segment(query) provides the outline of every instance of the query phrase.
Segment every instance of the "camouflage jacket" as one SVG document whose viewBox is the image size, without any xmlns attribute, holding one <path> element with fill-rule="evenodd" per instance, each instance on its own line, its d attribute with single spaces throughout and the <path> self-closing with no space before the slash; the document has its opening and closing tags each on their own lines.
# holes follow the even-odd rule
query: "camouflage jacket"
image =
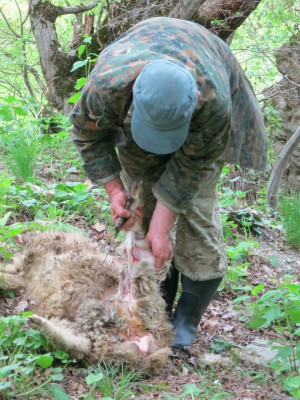
<svg viewBox="0 0 300 400">
<path fill-rule="evenodd" d="M 166 159 L 165 168 L 155 185 L 153 193 L 171 209 L 177 212 L 183 209 L 196 192 L 209 178 L 209 171 L 213 169 L 216 161 L 232 162 L 249 168 L 262 169 L 266 166 L 267 142 L 263 117 L 252 89 L 241 67 L 229 48 L 223 41 L 201 26 L 188 21 L 160 17 L 145 20 L 137 24 L 114 41 L 101 53 L 78 102 L 69 116 L 73 125 L 72 138 L 83 159 L 86 173 L 94 183 L 105 183 L 120 175 L 121 167 L 115 147 L 114 138 L 117 131 L 126 131 L 127 138 L 131 135 L 130 124 L 132 112 L 132 88 L 135 80 L 143 67 L 151 60 L 166 58 L 185 65 L 194 76 L 201 94 L 201 98 L 192 118 L 188 135 L 184 145 L 170 157 Z M 177 194 L 179 181 L 180 191 L 185 193 L 184 197 Z M 126 146 L 121 151 L 126 151 Z"/>
</svg>

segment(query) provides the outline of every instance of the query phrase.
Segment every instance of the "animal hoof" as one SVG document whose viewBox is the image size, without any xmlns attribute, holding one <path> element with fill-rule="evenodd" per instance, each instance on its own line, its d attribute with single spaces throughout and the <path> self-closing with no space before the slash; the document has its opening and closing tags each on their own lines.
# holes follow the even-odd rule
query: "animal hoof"
<svg viewBox="0 0 300 400">
<path fill-rule="evenodd" d="M 31 315 L 33 316 L 29 316 L 28 320 L 29 324 L 32 329 L 38 329 L 43 325 L 45 324 L 45 318 L 41 317 L 37 315 Z"/>
</svg>

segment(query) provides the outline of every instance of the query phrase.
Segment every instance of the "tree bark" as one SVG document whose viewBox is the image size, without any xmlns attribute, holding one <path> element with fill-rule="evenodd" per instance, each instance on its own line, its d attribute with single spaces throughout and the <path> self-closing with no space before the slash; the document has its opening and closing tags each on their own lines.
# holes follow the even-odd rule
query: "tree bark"
<svg viewBox="0 0 300 400">
<path fill-rule="evenodd" d="M 292 154 L 300 142 L 300 125 L 298 128 L 289 140 L 285 146 L 282 150 L 279 156 L 274 168 L 269 180 L 267 191 L 267 201 L 268 205 L 274 209 L 278 208 L 277 207 L 278 199 L 278 192 L 281 180 L 285 170 L 288 162 Z"/>
<path fill-rule="evenodd" d="M 226 40 L 257 6 L 261 0 L 145 0 L 127 0 L 118 2 L 107 0 L 101 8 L 101 20 L 95 25 L 100 27 L 92 36 L 90 52 L 98 54 L 113 40 L 139 21 L 156 16 L 166 16 L 194 21 L 207 27 L 224 40 Z M 47 88 L 46 97 L 52 107 L 66 114 L 69 110 L 68 98 L 74 93 L 74 87 L 77 77 L 82 76 L 82 70 L 77 70 L 71 74 L 70 71 L 76 59 L 76 50 L 83 40 L 84 27 L 80 27 L 80 33 L 76 31 L 76 35 L 72 42 L 71 50 L 67 55 L 61 48 L 56 31 L 55 23 L 58 16 L 73 13 L 81 13 L 93 9 L 100 0 L 95 1 L 85 6 L 71 7 L 59 7 L 52 4 L 50 0 L 29 0 L 29 11 L 32 30 L 34 34 L 40 58 L 41 65 Z M 218 19 L 217 25 L 211 22 Z M 93 18 L 86 19 L 90 23 Z M 93 27 L 88 29 L 92 33 Z"/>
<path fill-rule="evenodd" d="M 109 8 L 101 28 L 97 33 L 100 39 L 101 51 L 109 41 L 113 40 L 136 23 L 144 19 L 159 16 L 167 16 L 169 17 L 190 20 L 206 27 L 225 41 L 232 36 L 235 31 L 257 7 L 261 0 L 173 0 L 155 1 L 143 0 L 139 1 L 135 0 L 128 0 L 125 2 L 116 3 L 112 2 Z"/>
<path fill-rule="evenodd" d="M 178 18 L 188 20 L 194 20 L 201 7 L 206 1 L 207 0 L 190 0 L 184 0 L 179 2 L 178 2 L 175 8 L 169 13 L 169 17 L 176 18 Z"/>
<path fill-rule="evenodd" d="M 277 82 L 263 92 L 264 98 L 264 104 L 266 108 L 270 103 L 276 112 L 274 116 L 280 124 L 280 130 L 272 129 L 270 137 L 273 148 L 278 154 L 284 145 L 297 129 L 300 123 L 300 66 L 299 62 L 300 56 L 300 32 L 288 38 L 290 39 L 277 49 L 275 53 L 276 65 L 277 69 L 282 75 L 282 79 Z M 300 190 L 300 146 L 297 147 L 291 156 L 283 177 L 286 190 Z"/>
<path fill-rule="evenodd" d="M 70 72 L 74 60 L 64 53 L 60 45 L 56 31 L 55 22 L 59 14 L 59 9 L 48 1 L 38 0 L 31 0 L 29 4 L 29 10 L 31 22 L 31 26 L 35 39 L 39 54 L 41 67 L 47 86 L 46 96 L 49 103 L 52 108 L 57 109 L 67 114 L 69 107 L 67 101 L 70 95 L 74 90 L 75 81 Z"/>
<path fill-rule="evenodd" d="M 242 0 L 207 0 L 198 11 L 198 15 L 197 22 L 210 30 L 225 41 L 229 38 L 232 34 L 258 6 L 261 0 L 250 0 L 246 1 Z"/>
</svg>

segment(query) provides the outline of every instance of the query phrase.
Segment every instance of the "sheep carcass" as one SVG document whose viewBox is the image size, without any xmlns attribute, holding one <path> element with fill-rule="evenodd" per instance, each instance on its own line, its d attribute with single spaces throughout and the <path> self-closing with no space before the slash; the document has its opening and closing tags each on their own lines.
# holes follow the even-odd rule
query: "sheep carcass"
<svg viewBox="0 0 300 400">
<path fill-rule="evenodd" d="M 166 270 L 157 272 L 154 267 L 154 258 L 145 241 L 134 242 L 134 232 L 129 232 L 126 237 L 127 251 L 123 249 L 120 257 L 105 256 L 90 240 L 77 233 L 66 233 L 59 231 L 49 231 L 38 234 L 25 236 L 25 245 L 23 253 L 15 258 L 12 264 L 2 268 L 2 280 L 0 272 L 0 285 L 4 289 L 22 290 L 29 300 L 29 309 L 36 313 L 29 318 L 30 326 L 42 332 L 53 347 L 63 349 L 76 359 L 85 359 L 91 362 L 102 360 L 109 362 L 124 362 L 136 369 L 143 369 L 149 373 L 157 372 L 167 363 L 172 337 L 172 329 L 165 312 L 165 305 L 160 293 L 160 283 L 166 274 Z"/>
</svg>

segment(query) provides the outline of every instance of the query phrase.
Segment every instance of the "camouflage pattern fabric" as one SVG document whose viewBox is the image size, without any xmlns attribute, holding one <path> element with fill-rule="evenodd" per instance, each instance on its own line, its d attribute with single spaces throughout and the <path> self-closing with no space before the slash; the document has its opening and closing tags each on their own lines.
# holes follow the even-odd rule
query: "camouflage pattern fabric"
<svg viewBox="0 0 300 400">
<path fill-rule="evenodd" d="M 192 22 L 167 18 L 153 18 L 141 22 L 122 35 L 102 52 L 78 102 L 69 116 L 73 124 L 72 138 L 83 159 L 86 173 L 93 182 L 102 184 L 120 175 L 121 166 L 114 148 L 114 134 L 118 126 L 129 132 L 132 112 L 132 86 L 141 69 L 151 60 L 162 58 L 170 59 L 186 66 L 196 79 L 201 95 L 201 100 L 193 115 L 188 136 L 183 146 L 164 163 L 165 168 L 153 187 L 155 196 L 175 212 L 185 209 L 191 201 L 199 185 L 209 179 L 210 172 L 217 160 L 232 162 L 247 167 L 261 169 L 265 167 L 267 142 L 262 115 L 250 85 L 237 61 L 226 44 L 206 29 Z M 157 166 L 155 160 L 153 169 Z"/>
<path fill-rule="evenodd" d="M 122 169 L 133 179 L 143 178 L 145 191 L 146 225 L 150 220 L 156 199 L 179 216 L 175 254 L 176 266 L 182 270 L 189 264 L 189 278 L 203 280 L 223 276 L 226 272 L 220 224 L 217 220 L 215 193 L 217 171 L 224 161 L 255 169 L 264 169 L 266 164 L 267 139 L 261 111 L 251 87 L 238 62 L 226 44 L 206 29 L 192 22 L 160 17 L 142 21 L 123 34 L 102 52 L 83 90 L 81 97 L 69 117 L 73 125 L 72 138 L 83 159 L 85 171 L 93 183 L 103 184 L 119 176 Z M 160 156 L 143 151 L 133 141 L 130 128 L 133 109 L 132 100 L 132 87 L 142 68 L 149 62 L 157 59 L 167 59 L 185 66 L 195 78 L 201 97 L 192 118 L 188 135 L 184 145 L 172 155 Z M 115 135 L 124 132 L 124 141 L 119 142 L 118 153 L 115 149 Z M 196 260 L 194 266 L 190 264 L 191 257 Z M 209 268 L 205 271 L 204 258 Z"/>
</svg>

